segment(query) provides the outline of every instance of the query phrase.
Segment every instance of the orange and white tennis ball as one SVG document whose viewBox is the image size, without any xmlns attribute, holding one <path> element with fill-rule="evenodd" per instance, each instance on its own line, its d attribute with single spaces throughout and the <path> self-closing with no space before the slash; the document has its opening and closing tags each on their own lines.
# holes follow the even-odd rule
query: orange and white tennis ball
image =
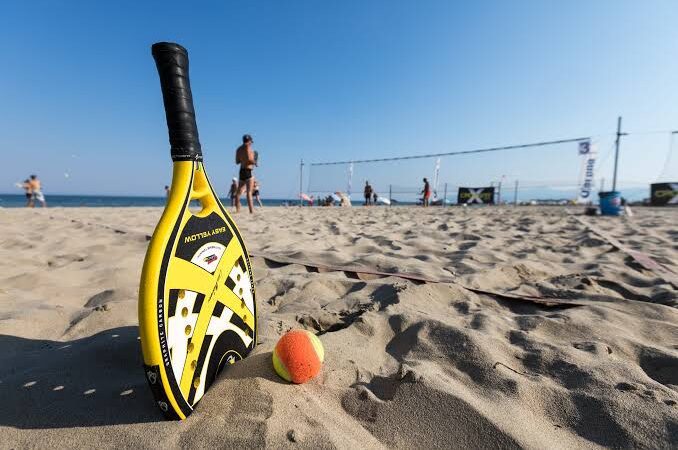
<svg viewBox="0 0 678 450">
<path fill-rule="evenodd" d="M 298 384 L 305 383 L 314 377 L 320 372 L 322 364 L 324 360 L 324 350 L 321 341 L 313 334 L 305 330 L 293 330 L 288 332 L 281 337 L 276 345 L 272 356 L 273 366 L 276 372 L 279 376 L 287 381 Z"/>
</svg>

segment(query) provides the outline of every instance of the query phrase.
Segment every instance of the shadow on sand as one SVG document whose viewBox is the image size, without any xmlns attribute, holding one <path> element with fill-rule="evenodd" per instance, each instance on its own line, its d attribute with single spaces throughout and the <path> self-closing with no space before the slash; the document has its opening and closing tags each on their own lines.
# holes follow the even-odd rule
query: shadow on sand
<svg viewBox="0 0 678 450">
<path fill-rule="evenodd" d="M 89 427 L 107 425 L 158 422 L 163 421 L 161 414 L 157 411 L 144 375 L 137 327 L 130 326 L 111 329 L 86 338 L 65 342 L 29 339 L 0 334 L 0 396 L 3 406 L 0 412 L 0 425 L 27 429 L 73 427 Z"/>
<path fill-rule="evenodd" d="M 26 429 L 81 427 L 159 422 L 165 422 L 156 406 L 144 375 L 137 327 L 130 326 L 110 329 L 89 337 L 66 342 L 23 338 L 0 334 L 0 400 L 4 406 L 0 410 L 0 425 Z M 271 351 L 252 355 L 223 371 L 218 377 L 221 381 L 261 378 L 278 383 L 288 384 L 276 375 L 271 366 Z"/>
</svg>

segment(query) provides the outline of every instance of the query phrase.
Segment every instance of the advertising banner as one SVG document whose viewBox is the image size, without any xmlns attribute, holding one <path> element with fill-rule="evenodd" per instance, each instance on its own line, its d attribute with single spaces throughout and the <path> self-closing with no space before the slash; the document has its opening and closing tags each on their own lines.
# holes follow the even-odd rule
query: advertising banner
<svg viewBox="0 0 678 450">
<path fill-rule="evenodd" d="M 460 187 L 458 193 L 458 204 L 494 204 L 494 187 L 482 187 L 478 188 Z"/>
<path fill-rule="evenodd" d="M 678 182 L 676 183 L 657 183 L 651 184 L 651 206 L 659 206 L 678 205 Z"/>
</svg>

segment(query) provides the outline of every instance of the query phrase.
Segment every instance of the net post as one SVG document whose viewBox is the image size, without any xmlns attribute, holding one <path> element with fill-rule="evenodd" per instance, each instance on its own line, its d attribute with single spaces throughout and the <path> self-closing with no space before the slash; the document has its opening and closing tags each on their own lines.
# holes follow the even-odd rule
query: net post
<svg viewBox="0 0 678 450">
<path fill-rule="evenodd" d="M 348 173 L 347 194 L 349 198 L 351 197 L 352 189 L 353 169 L 353 162 L 350 162 L 348 172 Z"/>
<path fill-rule="evenodd" d="M 299 191 L 299 206 L 302 207 L 303 205 L 302 193 L 303 189 L 303 167 L 304 163 L 303 162 L 303 157 L 300 161 L 300 170 Z"/>
<path fill-rule="evenodd" d="M 393 185 L 389 184 L 389 207 L 393 206 L 392 205 L 392 186 Z"/>
<path fill-rule="evenodd" d="M 444 185 L 444 195 L 442 201 L 441 206 L 445 207 L 446 206 L 445 203 L 446 203 L 447 191 L 448 184 L 446 182 Z"/>
<path fill-rule="evenodd" d="M 518 202 L 518 190 L 519 182 L 516 178 L 514 188 L 514 206 L 517 206 Z"/>
<path fill-rule="evenodd" d="M 619 115 L 618 120 L 616 137 L 615 146 L 615 156 L 614 167 L 612 187 L 612 191 L 616 191 L 617 179 L 618 160 L 619 152 L 620 141 L 620 137 L 626 134 L 621 132 L 622 117 Z"/>
</svg>

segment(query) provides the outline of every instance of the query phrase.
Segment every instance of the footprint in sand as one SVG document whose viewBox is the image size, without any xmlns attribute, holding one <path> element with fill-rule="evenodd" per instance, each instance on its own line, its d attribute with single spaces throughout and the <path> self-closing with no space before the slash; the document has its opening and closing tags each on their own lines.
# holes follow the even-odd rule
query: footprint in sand
<svg viewBox="0 0 678 450">
<path fill-rule="evenodd" d="M 63 255 L 57 255 L 47 261 L 48 267 L 53 268 L 60 268 L 75 262 L 82 262 L 85 260 L 85 256 L 74 254 L 65 254 Z"/>
</svg>

